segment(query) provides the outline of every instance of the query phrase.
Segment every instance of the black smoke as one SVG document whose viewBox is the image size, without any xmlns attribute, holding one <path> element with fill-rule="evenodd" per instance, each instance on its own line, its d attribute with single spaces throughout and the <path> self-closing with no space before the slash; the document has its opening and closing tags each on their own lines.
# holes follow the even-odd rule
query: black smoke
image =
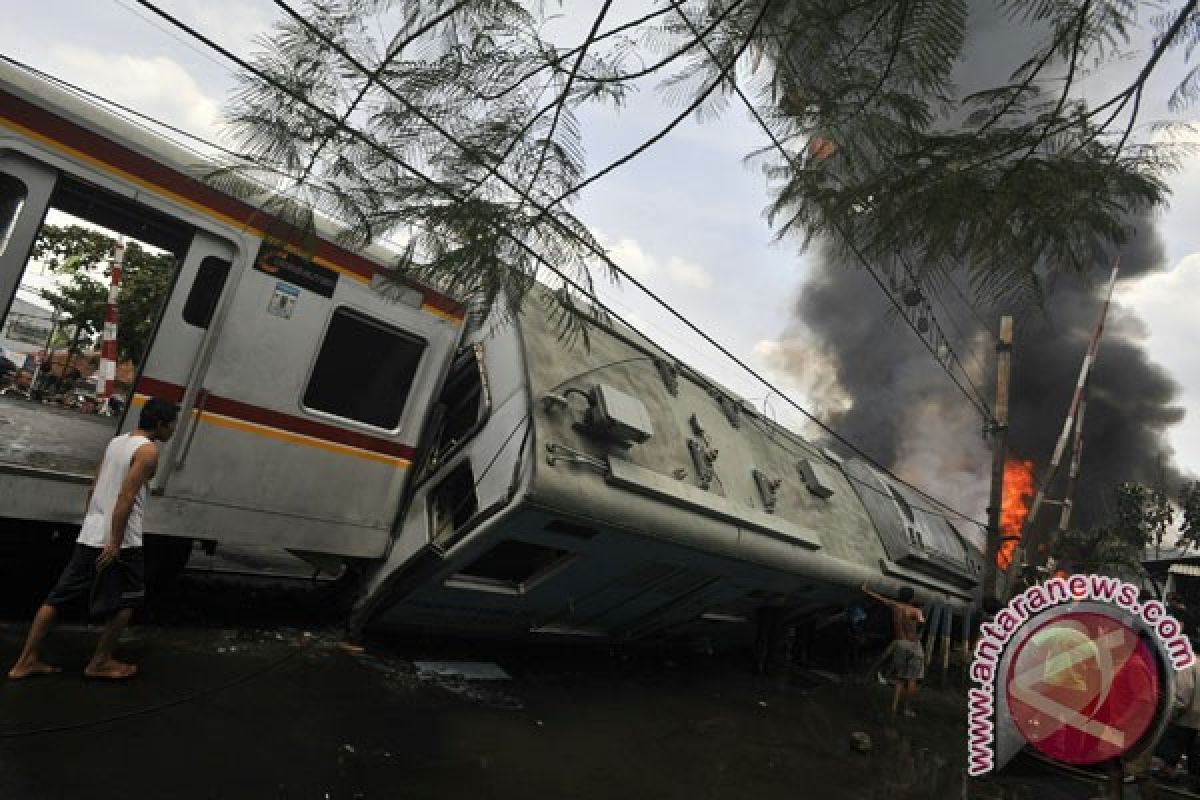
<svg viewBox="0 0 1200 800">
<path fill-rule="evenodd" d="M 777 364 L 805 382 L 807 376 L 824 376 L 809 388 L 828 422 L 886 466 L 979 519 L 985 518 L 991 455 L 982 435 L 983 420 L 895 313 L 875 282 L 828 245 L 815 248 L 816 262 L 795 303 L 795 328 L 776 355 Z M 1121 272 L 1093 376 L 1086 414 L 1082 468 L 1075 506 L 1075 523 L 1087 526 L 1107 516 L 1110 488 L 1125 480 L 1174 490 L 1178 480 L 1166 434 L 1185 414 L 1176 404 L 1178 385 L 1145 351 L 1145 326 L 1132 310 L 1121 305 L 1122 286 L 1166 267 L 1164 248 L 1150 217 L 1134 221 L 1133 233 L 1121 251 Z M 1010 453 L 1035 462 L 1039 478 L 1050 461 L 1101 305 L 1111 263 L 1096 263 L 1087 275 L 1064 276 L 1049 282 L 1043 308 L 1017 311 L 1011 394 Z M 954 73 L 960 96 L 1005 82 L 1013 69 L 1047 33 L 1006 16 L 994 3 L 971 2 L 965 53 Z M 1014 309 L 981 309 L 984 327 L 947 288 L 940 293 L 953 308 L 948 312 L 935 306 L 936 315 L 989 404 L 994 400 L 994 339 L 1000 315 Z M 1143 62 L 1130 58 L 1080 87 L 1086 93 L 1125 84 Z"/>
<path fill-rule="evenodd" d="M 985 421 L 896 314 L 880 289 L 858 265 L 843 262 L 831 247 L 825 247 L 795 304 L 797 326 L 778 355 L 779 365 L 800 376 L 809 370 L 836 376 L 826 387 L 825 417 L 833 427 L 889 468 L 980 520 L 985 517 L 991 453 L 982 435 Z M 1178 385 L 1144 350 L 1145 324 L 1121 302 L 1122 286 L 1166 266 L 1163 245 L 1146 219 L 1121 251 L 1121 272 L 1093 373 L 1085 416 L 1083 460 L 1075 501 L 1075 523 L 1086 526 L 1102 520 L 1109 512 L 1107 493 L 1120 481 L 1175 487 L 1177 478 L 1166 433 L 1185 413 L 1175 403 Z M 1035 462 L 1039 478 L 1048 466 L 1073 394 L 1079 371 L 1103 302 L 1110 265 L 1098 265 L 1087 275 L 1062 276 L 1048 283 L 1044 307 L 1017 314 L 1012 363 L 1009 449 L 1013 456 Z M 935 305 L 935 314 L 990 406 L 994 398 L 994 339 L 1000 311 L 983 310 L 987 331 L 947 289 L 948 310 Z M 1070 459 L 1069 448 L 1063 459 L 1063 474 Z"/>
</svg>

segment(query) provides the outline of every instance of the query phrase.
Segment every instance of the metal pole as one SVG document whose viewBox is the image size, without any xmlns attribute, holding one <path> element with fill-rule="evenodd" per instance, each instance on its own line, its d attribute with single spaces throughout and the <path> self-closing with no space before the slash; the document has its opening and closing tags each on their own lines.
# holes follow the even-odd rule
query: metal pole
<svg viewBox="0 0 1200 800">
<path fill-rule="evenodd" d="M 971 635 L 973 615 L 977 613 L 983 613 L 966 606 L 963 610 L 963 623 L 961 631 L 962 635 L 962 658 L 964 679 L 969 675 L 971 656 Z"/>
<path fill-rule="evenodd" d="M 113 392 L 115 382 L 117 361 L 118 306 L 123 264 L 126 247 L 123 237 L 114 244 L 111 269 L 111 278 L 102 337 L 102 349 L 98 372 L 97 396 L 106 405 Z"/>
<path fill-rule="evenodd" d="M 52 374 L 53 367 L 52 362 L 53 351 L 52 348 L 52 343 L 57 330 L 59 319 L 59 308 L 54 308 L 52 312 L 52 325 L 44 347 L 45 359 L 48 371 Z M 36 390 L 42 370 L 42 362 L 37 362 L 31 377 L 30 390 L 31 395 Z"/>
<path fill-rule="evenodd" d="M 1071 432 L 1079 412 L 1085 386 L 1089 380 L 1091 369 L 1096 357 L 1098 349 L 1119 268 L 1119 261 L 1113 268 L 1102 308 L 1081 367 L 1074 394 L 1048 469 L 1040 483 L 1032 505 L 1023 526 L 1021 542 L 1018 548 L 1019 559 L 1014 557 L 1014 564 L 1024 564 L 1028 550 L 1027 538 L 1032 529 L 1039 510 L 1045 499 L 1046 492 L 1057 473 Z"/>
<path fill-rule="evenodd" d="M 939 604 L 934 604 L 931 608 L 930 612 L 927 616 L 927 636 L 925 644 L 925 660 L 927 665 L 932 665 L 941 623 L 943 607 Z"/>
<path fill-rule="evenodd" d="M 949 671 L 950 654 L 952 645 L 952 632 L 954 621 L 954 612 L 948 605 L 946 608 L 942 631 L 942 662 L 941 666 L 943 684 Z"/>
<path fill-rule="evenodd" d="M 1068 529 L 1073 509 L 1073 497 L 1076 489 L 1083 445 L 1082 433 L 1087 405 L 1090 381 L 1085 385 L 1079 408 L 1079 411 L 1075 426 L 1071 465 L 1068 474 L 1068 483 L 1063 499 L 1058 531 L 1064 531 Z"/>
<path fill-rule="evenodd" d="M 984 597 L 997 597 L 998 557 L 1000 546 L 1000 516 L 1002 505 L 1005 462 L 1007 457 L 1007 444 L 1009 405 L 1009 391 L 1011 372 L 1011 353 L 1013 337 L 1013 317 L 1003 316 L 1000 323 L 1000 332 L 996 347 L 997 353 L 997 378 L 995 416 L 992 430 L 993 442 L 991 488 L 988 511 L 987 546 L 987 556 L 985 562 Z"/>
</svg>

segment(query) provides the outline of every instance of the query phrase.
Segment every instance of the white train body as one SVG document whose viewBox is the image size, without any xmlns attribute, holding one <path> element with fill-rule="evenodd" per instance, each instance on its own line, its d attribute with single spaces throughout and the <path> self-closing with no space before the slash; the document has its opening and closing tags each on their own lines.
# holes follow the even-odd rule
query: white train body
<svg viewBox="0 0 1200 800">
<path fill-rule="evenodd" d="M 781 606 L 800 612 L 846 601 L 864 580 L 915 586 L 926 600 L 966 608 L 976 596 L 982 556 L 946 519 L 924 510 L 930 503 L 857 461 L 842 461 L 764 418 L 697 373 L 668 360 L 634 333 L 587 316 L 588 340 L 563 341 L 537 301 L 516 320 L 467 326 L 463 305 L 427 287 L 380 282 L 384 254 L 353 254 L 326 240 L 292 251 L 263 243 L 272 222 L 254 208 L 204 185 L 199 158 L 43 81 L 0 66 L 0 300 L 10 304 L 47 211 L 52 206 L 172 251 L 180 264 L 135 384 L 135 401 L 120 427 L 131 428 L 139 399 L 160 394 L 181 403 L 179 433 L 165 448 L 146 518 L 149 532 L 231 549 L 250 547 L 292 554 L 333 571 L 347 563 L 357 577 L 354 625 L 416 626 L 508 636 L 581 636 L 633 641 L 739 634 L 761 606 Z M 32 462 L 0 447 L 0 518 L 77 525 L 88 478 L 85 470 Z"/>
</svg>

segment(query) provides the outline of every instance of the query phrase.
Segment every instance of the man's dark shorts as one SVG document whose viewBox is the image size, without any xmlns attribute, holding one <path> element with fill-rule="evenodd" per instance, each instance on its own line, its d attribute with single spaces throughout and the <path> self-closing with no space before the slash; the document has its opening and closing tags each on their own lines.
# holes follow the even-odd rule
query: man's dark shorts
<svg viewBox="0 0 1200 800">
<path fill-rule="evenodd" d="M 58 607 L 80 597 L 87 599 L 92 616 L 107 616 L 121 609 L 141 607 L 145 599 L 144 560 L 142 548 L 122 548 L 118 558 L 97 582 L 96 561 L 102 549 L 76 543 L 71 559 L 55 586 L 44 601 L 48 605 Z"/>
</svg>

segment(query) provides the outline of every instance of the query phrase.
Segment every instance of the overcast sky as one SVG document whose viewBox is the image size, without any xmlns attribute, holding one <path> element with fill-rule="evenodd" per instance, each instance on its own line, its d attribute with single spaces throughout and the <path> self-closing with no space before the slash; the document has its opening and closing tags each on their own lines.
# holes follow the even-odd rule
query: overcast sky
<svg viewBox="0 0 1200 800">
<path fill-rule="evenodd" d="M 768 201 L 765 181 L 758 170 L 743 163 L 743 156 L 767 142 L 743 111 L 732 109 L 719 123 L 689 123 L 636 161 L 587 189 L 575 209 L 611 250 L 614 259 L 749 362 L 770 374 L 805 404 L 811 401 L 791 378 L 771 371 L 770 354 L 789 328 L 789 312 L 805 274 L 806 258 L 793 243 L 776 244 L 761 212 Z M 5 4 L 0 52 L 210 139 L 220 137 L 220 114 L 234 75 L 221 57 L 169 30 L 130 0 L 45 0 Z M 1191 413 L 1200 404 L 1200 347 L 1196 346 L 1194 318 L 1200 310 L 1200 159 L 1171 180 L 1175 200 L 1160 222 L 1172 269 L 1127 289 L 1117 302 L 1134 305 L 1146 321 L 1149 352 L 1185 387 L 1180 400 L 1190 414 L 1171 436 L 1182 468 L 1200 473 L 1200 417 Z M 632 291 L 609 289 L 604 296 L 678 356 L 708 372 L 759 406 L 768 392 Z M 678 112 L 650 90 L 639 92 L 619 115 L 597 110 L 581 116 L 590 167 L 598 167 L 634 147 Z M 268 30 L 275 13 L 269 0 L 160 0 L 160 5 L 216 40 L 243 54 L 250 52 L 252 37 Z M 631 18 L 647 5 L 643 0 L 618 0 L 610 14 L 612 25 Z M 792 420 L 777 397 L 768 406 L 781 420 Z M 571 0 L 566 9 L 592 9 L 592 0 Z M 1179 65 L 1168 65 L 1164 83 L 1179 75 Z M 569 32 L 578 20 L 570 18 L 560 25 Z M 1162 109 L 1147 109 L 1148 117 L 1162 116 Z"/>
</svg>

